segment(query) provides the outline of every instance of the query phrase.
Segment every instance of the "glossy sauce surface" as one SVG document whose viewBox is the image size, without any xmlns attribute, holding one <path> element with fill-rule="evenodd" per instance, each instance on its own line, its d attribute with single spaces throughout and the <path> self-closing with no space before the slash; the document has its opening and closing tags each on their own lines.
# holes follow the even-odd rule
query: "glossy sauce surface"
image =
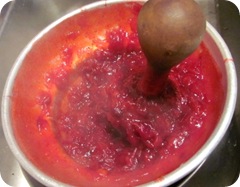
<svg viewBox="0 0 240 187">
<path fill-rule="evenodd" d="M 179 65 L 171 70 L 165 89 L 162 94 L 155 97 L 147 97 L 140 92 L 138 88 L 139 81 L 144 75 L 147 66 L 146 59 L 141 50 L 138 40 L 136 25 L 137 18 L 141 5 L 134 3 L 108 6 L 92 11 L 83 12 L 65 21 L 52 30 L 37 43 L 26 58 L 16 80 L 13 91 L 12 102 L 12 111 L 14 131 L 21 147 L 30 160 L 40 169 L 57 179 L 70 184 L 80 186 L 131 186 L 162 178 L 165 174 L 175 169 L 192 156 L 205 142 L 213 130 L 221 112 L 224 95 L 220 74 L 213 59 L 203 43 L 199 47 L 196 51 Z M 33 72 L 33 67 L 39 67 Z"/>
</svg>

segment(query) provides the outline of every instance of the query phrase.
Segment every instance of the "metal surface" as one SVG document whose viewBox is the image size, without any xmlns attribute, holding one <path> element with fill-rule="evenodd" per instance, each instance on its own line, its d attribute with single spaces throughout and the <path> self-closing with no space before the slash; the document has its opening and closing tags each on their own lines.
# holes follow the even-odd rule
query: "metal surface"
<svg viewBox="0 0 240 187">
<path fill-rule="evenodd" d="M 79 1 L 73 0 L 17 0 L 14 5 L 8 7 L 11 12 L 4 15 L 8 16 L 1 22 L 4 29 L 0 28 L 0 32 L 1 36 L 0 41 L 0 88 L 2 92 L 8 73 L 19 53 L 30 40 L 41 30 L 53 21 L 74 9 L 88 3 L 93 2 L 92 0 L 83 0 Z M 240 117 L 239 108 L 240 104 L 238 96 L 238 100 L 235 115 L 232 122 L 231 127 L 219 146 L 193 176 L 185 179 L 174 186 L 181 185 L 179 186 L 190 187 L 192 186 L 197 187 L 223 187 L 228 186 L 234 182 L 238 175 L 240 160 L 239 134 Z M 236 8 L 232 3 L 220 0 L 215 3 L 213 0 L 198 0 L 206 14 L 208 21 L 218 29 L 228 44 L 234 58 L 238 74 L 240 73 L 239 65 L 240 61 L 240 57 L 238 52 L 240 47 L 240 41 L 239 37 L 240 29 L 240 17 Z M 1 127 L 0 129 L 0 153 L 1 157 L 0 162 L 0 172 L 5 182 L 14 187 L 43 186 L 34 180 L 27 174 L 23 172 L 14 158 L 7 145 Z"/>
</svg>

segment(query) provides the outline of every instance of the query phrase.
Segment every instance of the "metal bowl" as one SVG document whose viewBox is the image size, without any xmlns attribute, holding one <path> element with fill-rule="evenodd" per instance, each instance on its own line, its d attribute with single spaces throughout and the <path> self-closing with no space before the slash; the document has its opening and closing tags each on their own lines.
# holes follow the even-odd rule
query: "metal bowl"
<svg viewBox="0 0 240 187">
<path fill-rule="evenodd" d="M 141 186 L 154 186 L 158 187 L 171 185 L 178 181 L 198 167 L 210 154 L 218 144 L 227 130 L 231 120 L 235 107 L 237 92 L 237 82 L 235 66 L 228 48 L 222 38 L 212 26 L 207 22 L 207 32 L 204 38 L 204 42 L 212 56 L 218 64 L 220 70 L 224 78 L 225 83 L 226 97 L 222 114 L 213 132 L 206 142 L 194 156 L 186 162 L 181 165 L 180 167 L 164 176 L 161 180 L 152 181 Z M 12 126 L 11 125 L 11 118 L 10 114 L 11 108 L 11 99 L 12 91 L 15 79 L 22 64 L 28 53 L 37 42 L 52 29 L 58 25 L 63 21 L 70 18 L 75 15 L 87 10 L 90 10 L 99 7 L 103 7 L 107 4 L 114 4 L 124 2 L 121 0 L 111 0 L 109 1 L 103 1 L 90 4 L 72 12 L 61 18 L 50 25 L 37 35 L 26 47 L 21 53 L 15 63 L 8 77 L 5 87 L 2 99 L 2 117 L 4 133 L 9 146 L 21 166 L 34 178 L 41 183 L 47 186 L 70 186 L 48 176 L 41 171 L 28 159 L 20 148 L 18 143 L 14 135 Z M 144 3 L 146 0 L 133 0 L 127 2 L 135 2 Z"/>
</svg>

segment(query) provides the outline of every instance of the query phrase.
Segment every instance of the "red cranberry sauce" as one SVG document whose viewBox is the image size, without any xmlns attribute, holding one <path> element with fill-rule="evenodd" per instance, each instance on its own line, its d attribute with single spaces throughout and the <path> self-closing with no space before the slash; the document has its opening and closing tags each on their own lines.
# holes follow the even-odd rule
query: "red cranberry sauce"
<svg viewBox="0 0 240 187">
<path fill-rule="evenodd" d="M 96 49 L 91 56 L 82 62 L 72 71 L 65 73 L 61 73 L 64 70 L 60 69 L 60 77 L 63 81 L 59 83 L 58 77 L 52 72 L 50 79 L 55 80 L 55 83 L 59 90 L 55 100 L 54 115 L 53 125 L 55 130 L 56 137 L 65 150 L 67 154 L 79 164 L 88 169 L 96 172 L 100 175 L 107 175 L 113 173 L 119 173 L 137 170 L 147 167 L 155 162 L 166 162 L 165 159 L 172 154 L 177 154 L 177 150 L 181 148 L 192 136 L 198 135 L 203 127 L 209 113 L 207 105 L 211 102 L 211 97 L 206 93 L 205 86 L 208 78 L 203 73 L 205 58 L 211 59 L 203 43 L 194 54 L 177 67 L 173 68 L 169 76 L 169 81 L 162 94 L 155 97 L 146 97 L 139 91 L 137 86 L 143 75 L 147 66 L 145 57 L 140 49 L 136 33 L 130 34 L 119 28 L 106 33 L 106 39 L 109 44 L 108 49 Z M 186 152 L 181 161 L 183 161 L 191 156 Z M 161 168 L 162 173 L 166 173 L 167 169 Z"/>
<path fill-rule="evenodd" d="M 34 47 L 29 55 L 23 68 L 17 78 L 13 98 L 13 115 L 15 132 L 23 150 L 33 162 L 42 170 L 51 176 L 74 186 L 119 186 L 136 185 L 160 178 L 178 167 L 196 153 L 209 137 L 217 122 L 222 109 L 223 94 L 222 85 L 220 84 L 221 76 L 212 57 L 203 43 L 199 47 L 194 53 L 170 71 L 166 85 L 160 95 L 152 97 L 147 97 L 138 89 L 140 80 L 151 75 L 145 75 L 147 66 L 145 57 L 139 45 L 136 26 L 138 13 L 142 6 L 137 3 L 127 3 L 108 6 L 101 9 L 83 12 L 64 22 L 54 29 Z M 31 94 L 27 94 L 21 90 L 30 90 Z M 155 88 L 162 82 L 156 81 Z M 38 67 L 33 74 L 33 67 Z"/>
</svg>

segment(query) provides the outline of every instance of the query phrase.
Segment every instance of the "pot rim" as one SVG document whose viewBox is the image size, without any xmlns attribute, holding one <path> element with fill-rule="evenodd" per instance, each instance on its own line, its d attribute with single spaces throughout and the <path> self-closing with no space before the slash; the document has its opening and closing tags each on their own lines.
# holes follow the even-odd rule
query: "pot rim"
<svg viewBox="0 0 240 187">
<path fill-rule="evenodd" d="M 226 99 L 222 114 L 216 127 L 206 142 L 192 157 L 178 168 L 159 179 L 146 183 L 139 186 L 159 187 L 171 185 L 179 180 L 188 174 L 200 165 L 214 149 L 220 141 L 226 132 L 229 126 L 235 109 L 237 94 L 237 79 L 235 67 L 231 54 L 225 42 L 219 34 L 210 23 L 207 22 L 207 27 L 206 32 L 211 38 L 216 45 L 222 56 L 222 57 L 226 71 L 227 79 L 227 90 Z M 107 1 L 99 1 L 84 6 L 65 15 L 52 23 L 44 29 L 32 39 L 22 51 L 16 60 L 8 76 L 3 92 L 1 109 L 2 121 L 4 134 L 8 144 L 15 157 L 23 168 L 34 178 L 41 183 L 48 186 L 70 187 L 71 186 L 54 179 L 48 176 L 41 171 L 29 161 L 21 150 L 14 136 L 12 127 L 11 126 L 10 112 L 11 108 L 11 94 L 15 78 L 26 56 L 36 42 L 42 38 L 45 34 L 63 21 L 83 11 L 90 10 L 95 8 L 118 3 L 136 2 L 143 3 L 147 0 L 109 0 Z"/>
</svg>

